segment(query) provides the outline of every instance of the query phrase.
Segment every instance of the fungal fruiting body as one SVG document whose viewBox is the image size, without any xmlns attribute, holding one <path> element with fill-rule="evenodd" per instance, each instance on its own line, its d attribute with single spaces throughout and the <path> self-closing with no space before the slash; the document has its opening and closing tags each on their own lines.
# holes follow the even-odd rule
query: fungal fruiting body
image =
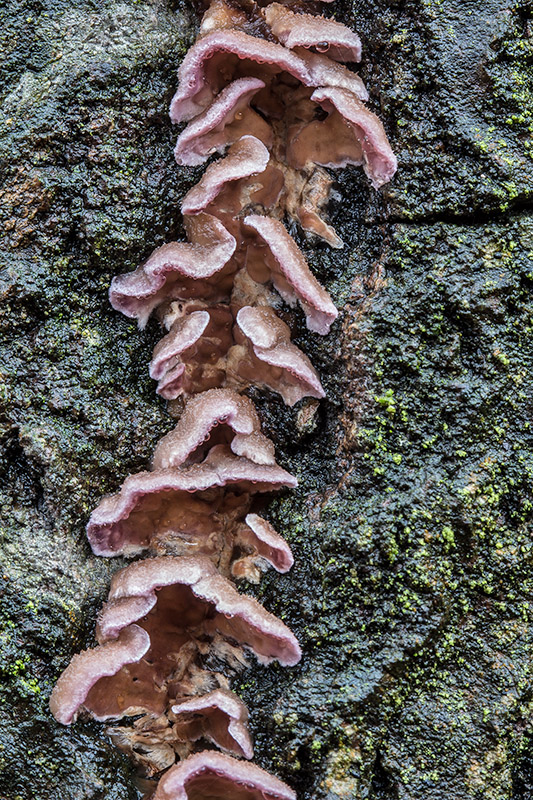
<svg viewBox="0 0 533 800">
<path fill-rule="evenodd" d="M 155 790 L 155 800 L 232 798 L 236 800 L 294 800 L 294 791 L 276 778 L 242 760 L 253 758 L 247 708 L 231 690 L 230 679 L 245 666 L 249 654 L 266 664 L 296 665 L 301 652 L 293 633 L 255 600 L 235 590 L 234 580 L 257 582 L 266 567 L 288 572 L 294 560 L 289 546 L 254 509 L 257 494 L 296 486 L 295 478 L 275 463 L 274 444 L 263 435 L 254 405 L 242 392 L 251 386 L 269 388 L 291 406 L 306 397 L 320 399 L 325 395 L 318 375 L 307 356 L 292 343 L 289 326 L 276 315 L 282 302 L 302 308 L 309 330 L 325 336 L 338 313 L 331 299 L 313 275 L 285 224 L 291 220 L 337 249 L 344 244 L 324 216 L 331 185 L 328 169 L 360 164 L 376 189 L 392 177 L 397 165 L 380 120 L 363 104 L 369 98 L 361 79 L 341 62 L 360 60 L 361 44 L 356 34 L 338 22 L 273 3 L 261 8 L 251 0 L 236 3 L 214 0 L 203 16 L 198 38 L 179 68 L 179 86 L 171 104 L 171 120 L 185 123 L 174 152 L 179 165 L 198 165 L 219 154 L 181 203 L 188 241 L 163 244 L 135 271 L 112 279 L 110 304 L 143 327 L 154 310 L 167 332 L 154 350 L 149 370 L 161 396 L 183 409 L 177 425 L 158 444 L 149 470 L 128 477 L 118 492 L 103 499 L 92 514 L 86 530 L 93 552 L 104 557 L 146 555 L 115 574 L 96 628 L 97 646 L 75 656 L 56 684 L 50 703 L 55 719 L 69 725 L 81 711 L 116 725 L 108 730 L 117 744 L 130 753 L 148 776 L 164 774 Z M 204 749 L 207 742 L 224 753 Z"/>
</svg>

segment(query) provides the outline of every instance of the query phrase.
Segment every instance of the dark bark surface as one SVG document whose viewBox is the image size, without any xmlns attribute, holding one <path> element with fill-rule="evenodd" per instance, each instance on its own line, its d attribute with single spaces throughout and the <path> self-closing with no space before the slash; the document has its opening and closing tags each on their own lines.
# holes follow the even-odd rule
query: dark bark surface
<svg viewBox="0 0 533 800">
<path fill-rule="evenodd" d="M 533 647 L 532 439 L 533 273 L 533 13 L 529 2 L 444 0 L 335 4 L 336 17 L 359 29 L 364 43 L 362 73 L 399 157 L 399 171 L 392 185 L 376 195 L 357 169 L 341 170 L 330 214 L 347 245 L 341 253 L 300 237 L 298 241 L 342 312 L 329 338 L 306 333 L 300 314 L 289 313 L 296 339 L 320 371 L 328 396 L 313 416 L 305 405 L 288 411 L 275 397 L 253 392 L 267 434 L 276 441 L 278 460 L 300 478 L 300 490 L 272 499 L 265 512 L 293 547 L 297 564 L 287 576 L 267 576 L 255 592 L 266 606 L 294 629 L 305 651 L 299 668 L 253 667 L 235 688 L 250 706 L 258 762 L 295 786 L 300 800 L 527 800 L 533 797 L 532 653 Z M 116 490 L 126 475 L 146 467 L 156 440 L 174 425 L 145 368 L 159 332 L 154 322 L 143 332 L 108 307 L 107 288 L 112 275 L 134 267 L 160 242 L 182 234 L 178 202 L 203 171 L 175 167 L 167 109 L 180 60 L 194 37 L 194 14 L 184 3 L 18 0 L 3 7 L 0 42 L 5 59 L 1 125 L 2 199 L 1 330 L 6 342 L 1 364 L 2 600 L 0 615 L 0 799 L 9 800 L 132 800 L 139 796 L 129 763 L 107 740 L 100 725 L 79 721 L 70 730 L 55 724 L 46 707 L 51 686 L 74 652 L 91 644 L 95 617 L 113 571 L 123 564 L 92 557 L 83 533 L 88 514 L 103 494 Z"/>
</svg>

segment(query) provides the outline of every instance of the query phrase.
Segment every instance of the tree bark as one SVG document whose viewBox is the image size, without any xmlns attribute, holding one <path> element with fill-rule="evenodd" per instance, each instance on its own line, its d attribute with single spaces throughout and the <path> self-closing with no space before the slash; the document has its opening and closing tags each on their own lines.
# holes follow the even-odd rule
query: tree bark
<svg viewBox="0 0 533 800">
<path fill-rule="evenodd" d="M 289 410 L 273 395 L 253 392 L 266 434 L 275 440 L 279 462 L 300 478 L 300 489 L 272 499 L 265 512 L 293 548 L 297 564 L 287 576 L 267 575 L 255 593 L 298 634 L 305 653 L 299 668 L 252 667 L 235 688 L 250 708 L 258 763 L 293 785 L 300 800 L 521 800 L 533 797 L 532 682 L 532 360 L 533 14 L 529 2 L 438 0 L 335 3 L 335 17 L 361 32 L 364 48 L 361 72 L 400 161 L 394 183 L 376 194 L 359 169 L 340 170 L 330 217 L 346 244 L 340 253 L 291 231 L 342 313 L 331 334 L 323 339 L 306 331 L 300 312 L 287 312 L 297 343 L 317 366 L 328 395 L 315 412 L 304 402 Z M 125 476 L 146 467 L 156 441 L 174 425 L 146 372 L 158 326 L 141 331 L 107 305 L 110 277 L 135 267 L 162 241 L 182 236 L 179 201 L 203 171 L 176 167 L 171 156 L 175 132 L 166 115 L 179 63 L 194 37 L 195 15 L 186 2 L 22 0 L 6 4 L 0 40 L 6 58 L 0 140 L 3 179 L 2 334 L 2 574 L 0 697 L 5 716 L 0 735 L 0 800 L 134 800 L 139 781 L 98 724 L 80 720 L 68 730 L 54 723 L 47 706 L 51 686 L 74 652 L 92 644 L 94 622 L 112 573 L 124 563 L 92 556 L 83 531 L 89 514 L 103 494 L 117 490 Z"/>
</svg>

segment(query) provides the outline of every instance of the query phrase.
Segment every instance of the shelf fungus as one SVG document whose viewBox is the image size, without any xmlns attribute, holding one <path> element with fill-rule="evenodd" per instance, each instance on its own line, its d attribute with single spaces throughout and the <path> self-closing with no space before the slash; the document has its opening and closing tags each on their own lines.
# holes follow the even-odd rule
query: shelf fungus
<svg viewBox="0 0 533 800">
<path fill-rule="evenodd" d="M 129 317 L 138 319 L 140 327 L 144 327 L 152 311 L 160 304 L 176 298 L 185 299 L 203 298 L 215 301 L 227 298 L 231 290 L 233 266 L 231 260 L 236 244 L 235 240 L 217 219 L 208 215 L 197 215 L 185 219 L 185 227 L 192 242 L 188 243 L 175 242 L 163 245 L 156 250 L 142 266 L 132 273 L 123 274 L 113 279 L 109 293 L 111 305 Z"/>
<path fill-rule="evenodd" d="M 50 708 L 55 718 L 63 724 L 72 724 L 81 709 L 86 709 L 97 719 L 107 719 L 107 710 L 102 712 L 101 690 L 107 679 L 114 676 L 129 665 L 140 661 L 150 648 L 150 639 L 148 633 L 137 625 L 132 625 L 122 631 L 121 635 L 101 647 L 84 651 L 74 656 L 70 663 L 57 681 L 50 698 Z M 117 704 L 118 700 L 115 696 L 110 696 L 110 702 Z"/>
<path fill-rule="evenodd" d="M 320 140 L 336 143 L 339 137 L 344 147 L 346 143 L 346 136 L 342 136 L 341 131 L 345 131 L 346 127 L 351 131 L 355 145 L 353 149 L 347 148 L 345 153 L 334 146 L 332 154 L 326 162 L 318 161 L 312 155 L 310 160 L 334 167 L 342 167 L 348 164 L 362 165 L 374 188 L 378 188 L 391 180 L 397 169 L 397 160 L 391 148 L 380 120 L 371 112 L 352 94 L 345 89 L 336 87 L 317 89 L 310 98 L 320 105 L 329 115 L 327 119 L 315 125 L 314 132 Z"/>
<path fill-rule="evenodd" d="M 214 389 L 194 396 L 187 405 L 176 427 L 159 442 L 154 453 L 152 464 L 153 470 L 184 466 L 203 461 L 215 444 L 227 445 L 235 455 L 244 457 L 255 464 L 264 465 L 275 465 L 274 444 L 261 431 L 260 421 L 254 406 L 248 398 L 228 389 Z"/>
<path fill-rule="evenodd" d="M 211 692 L 182 701 L 171 709 L 175 732 L 178 739 L 184 742 L 204 740 L 209 741 L 227 753 L 248 759 L 253 758 L 253 747 L 248 726 L 248 711 L 246 706 L 234 693 L 224 689 L 218 689 Z"/>
<path fill-rule="evenodd" d="M 308 328 L 323 335 L 327 334 L 338 313 L 329 295 L 320 285 L 309 269 L 303 255 L 281 222 L 270 217 L 259 215 L 248 215 L 243 222 L 258 235 L 248 249 L 246 267 L 251 276 L 259 282 L 269 278 L 279 293 L 288 304 L 293 305 L 299 301 L 305 314 Z"/>
<path fill-rule="evenodd" d="M 285 403 L 291 406 L 305 397 L 323 398 L 324 392 L 319 376 L 306 355 L 290 341 L 291 335 L 290 329 L 269 306 L 243 306 L 234 317 L 229 307 L 214 307 L 207 311 L 193 311 L 173 323 L 169 333 L 156 345 L 150 365 L 150 376 L 158 382 L 157 393 L 169 400 L 189 396 L 217 387 L 241 391 L 251 386 L 265 387 L 281 395 Z"/>
<path fill-rule="evenodd" d="M 333 20 L 311 14 L 295 13 L 281 4 L 275 2 L 270 4 L 262 11 L 265 19 L 275 37 L 286 47 L 293 49 L 297 47 L 310 48 L 337 61 L 350 62 L 359 62 L 361 58 L 361 41 L 358 35 L 344 25 Z"/>
<path fill-rule="evenodd" d="M 227 147 L 240 139 L 245 133 L 251 135 L 268 146 L 272 144 L 273 133 L 271 127 L 257 112 L 249 107 L 252 96 L 265 86 L 264 82 L 255 78 L 241 78 L 228 85 L 205 111 L 191 121 L 178 138 L 174 152 L 176 162 L 181 165 L 194 166 L 202 164 L 215 152 L 224 152 Z"/>
<path fill-rule="evenodd" d="M 172 704 L 183 697 L 203 688 L 203 679 L 197 687 L 194 673 L 189 671 L 190 661 L 211 651 L 219 652 L 225 660 L 231 655 L 233 669 L 247 663 L 243 650 L 251 653 L 264 665 L 276 660 L 285 667 L 298 663 L 301 653 L 295 637 L 283 623 L 267 611 L 253 598 L 239 594 L 229 580 L 221 576 L 208 558 L 200 557 L 160 557 L 138 561 L 119 571 L 113 578 L 107 602 L 99 615 L 96 632 L 99 647 L 85 651 L 74 658 L 56 684 L 53 695 L 52 711 L 58 720 L 69 724 L 82 708 L 98 720 L 116 719 L 143 713 L 158 714 L 169 711 Z"/>
<path fill-rule="evenodd" d="M 209 165 L 199 183 L 189 191 L 183 200 L 181 208 L 183 214 L 190 215 L 197 214 L 205 210 L 225 189 L 231 192 L 236 181 L 242 180 L 266 171 L 270 158 L 269 149 L 254 135 L 245 135 L 232 144 L 225 158 L 216 161 Z M 234 202 L 220 203 L 224 209 L 231 211 Z M 240 197 L 235 199 L 239 203 Z M 237 207 L 238 212 L 242 208 Z"/>
<path fill-rule="evenodd" d="M 219 547 L 226 551 L 224 540 L 229 536 L 231 548 L 232 526 L 249 512 L 251 497 L 255 494 L 298 485 L 296 479 L 276 464 L 257 464 L 244 457 L 234 455 L 226 444 L 212 447 L 203 462 L 188 467 L 159 469 L 130 476 L 126 479 L 119 493 L 103 499 L 91 515 L 87 528 L 89 541 L 95 554 L 110 556 L 135 554 L 147 548 L 168 551 L 177 548 L 182 552 L 199 550 L 208 552 Z"/>
<path fill-rule="evenodd" d="M 160 781 L 153 800 L 230 800 L 295 800 L 297 795 L 283 782 L 256 766 L 212 751 L 205 751 L 193 755 L 169 770 Z"/>
<path fill-rule="evenodd" d="M 339 314 L 328 292 L 319 283 L 289 231 L 296 225 L 310 238 L 340 249 L 344 244 L 326 217 L 332 182 L 328 169 L 360 165 L 376 189 L 392 178 L 398 166 L 380 119 L 367 108 L 368 93 L 358 74 L 343 64 L 361 60 L 361 43 L 357 34 L 335 20 L 304 12 L 319 4 L 211 0 L 200 24 L 198 39 L 182 61 L 170 112 L 172 121 L 186 123 L 177 139 L 174 155 L 179 166 L 197 166 L 215 157 L 181 203 L 187 240 L 163 243 L 135 271 L 114 277 L 108 294 L 113 307 L 144 327 L 153 311 L 166 331 L 154 350 L 148 371 L 179 422 L 156 446 L 150 469 L 127 477 L 118 491 L 102 499 L 90 517 L 86 532 L 94 553 L 101 556 L 144 556 L 116 572 L 96 627 L 97 645 L 73 657 L 56 684 L 49 703 L 53 714 L 62 724 L 71 724 L 81 711 L 110 724 L 107 732 L 150 782 L 149 798 L 158 800 L 297 800 L 293 789 L 250 762 L 254 752 L 245 704 L 231 691 L 231 681 L 246 665 L 250 653 L 261 663 L 294 667 L 302 653 L 294 634 L 256 600 L 235 590 L 234 581 L 258 582 L 267 567 L 286 574 L 294 563 L 290 546 L 258 512 L 259 495 L 296 487 L 298 480 L 276 463 L 273 443 L 262 433 L 258 414 L 244 390 L 263 388 L 279 394 L 286 405 L 325 397 L 320 377 L 308 358 L 291 340 L 291 327 L 278 316 L 284 303 L 296 309 L 284 318 L 292 321 L 300 308 L 310 331 L 325 336 Z"/>
</svg>

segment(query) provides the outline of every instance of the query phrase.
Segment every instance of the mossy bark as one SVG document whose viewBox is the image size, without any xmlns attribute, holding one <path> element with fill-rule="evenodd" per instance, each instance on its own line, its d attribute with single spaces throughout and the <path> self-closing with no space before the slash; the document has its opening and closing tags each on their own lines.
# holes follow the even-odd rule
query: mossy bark
<svg viewBox="0 0 533 800">
<path fill-rule="evenodd" d="M 289 411 L 273 396 L 252 392 L 281 462 L 300 478 L 300 489 L 272 500 L 265 512 L 293 547 L 297 564 L 288 576 L 268 576 L 256 592 L 264 604 L 292 627 L 305 649 L 298 669 L 252 667 L 237 688 L 250 707 L 258 762 L 295 786 L 300 800 L 528 800 L 533 796 L 531 696 L 533 554 L 532 521 L 533 187 L 533 14 L 529 2 L 442 0 L 373 2 L 335 3 L 335 16 L 361 31 L 364 45 L 362 72 L 400 160 L 398 176 L 381 194 L 372 192 L 358 169 L 341 170 L 330 216 L 347 244 L 341 254 L 300 236 L 299 243 L 343 312 L 329 338 L 306 333 L 300 314 L 288 312 L 297 339 L 321 373 L 328 396 L 315 414 L 305 404 Z M 180 60 L 194 37 L 194 15 L 186 3 L 21 0 L 5 6 L 0 41 L 7 63 L 2 91 L 1 152 L 3 177 L 2 334 L 2 547 L 0 800 L 131 800 L 139 795 L 130 767 L 96 724 L 80 721 L 69 730 L 55 724 L 46 707 L 52 684 L 73 653 L 91 644 L 95 617 L 113 571 L 122 563 L 92 557 L 83 535 L 87 516 L 103 493 L 116 490 L 125 476 L 147 466 L 155 441 L 173 425 L 164 405 L 156 396 L 145 366 L 159 334 L 155 323 L 142 333 L 107 305 L 110 276 L 135 267 L 158 243 L 182 234 L 178 202 L 203 171 L 175 167 L 167 108 Z"/>
</svg>

